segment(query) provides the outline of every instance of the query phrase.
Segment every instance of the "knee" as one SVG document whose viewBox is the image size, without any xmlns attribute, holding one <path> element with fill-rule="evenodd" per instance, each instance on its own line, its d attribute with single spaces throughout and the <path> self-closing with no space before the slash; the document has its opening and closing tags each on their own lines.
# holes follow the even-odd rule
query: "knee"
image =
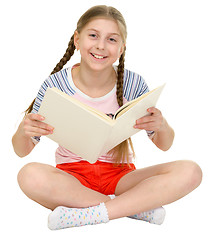
<svg viewBox="0 0 212 240">
<path fill-rule="evenodd" d="M 40 171 L 41 167 L 39 163 L 32 162 L 25 165 L 19 172 L 17 177 L 18 183 L 23 192 L 26 193 L 30 192 L 34 189 L 36 189 L 40 186 L 38 185 L 42 185 L 43 178 Z"/>
<path fill-rule="evenodd" d="M 186 161 L 180 161 L 181 163 L 181 169 L 182 179 L 184 179 L 184 185 L 187 189 L 188 191 L 192 191 L 200 185 L 202 181 L 202 171 L 200 167 L 197 163 L 194 162 L 189 160 L 184 160 Z"/>
</svg>

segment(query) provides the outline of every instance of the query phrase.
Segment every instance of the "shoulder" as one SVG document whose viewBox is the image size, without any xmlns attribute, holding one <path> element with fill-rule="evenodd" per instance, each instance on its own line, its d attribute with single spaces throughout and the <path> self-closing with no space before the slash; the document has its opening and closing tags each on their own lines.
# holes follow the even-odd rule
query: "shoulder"
<svg viewBox="0 0 212 240">
<path fill-rule="evenodd" d="M 69 68 L 65 68 L 49 76 L 42 84 L 39 91 L 44 97 L 45 92 L 49 86 L 50 88 L 55 87 L 62 91 L 68 93 L 66 94 L 72 95 L 74 94 L 74 90 L 71 87 L 69 81 Z"/>
<path fill-rule="evenodd" d="M 55 87 L 62 91 L 67 92 L 72 92 L 72 90 L 70 86 L 68 78 L 69 78 L 69 68 L 66 68 L 59 71 L 54 74 L 51 75 L 44 81 L 43 86 L 47 88 L 48 87 Z"/>
<path fill-rule="evenodd" d="M 38 112 L 40 105 L 45 95 L 45 93 L 48 87 L 50 88 L 55 87 L 64 92 L 70 95 L 72 95 L 74 94 L 74 90 L 71 88 L 68 77 L 69 68 L 66 68 L 59 71 L 54 74 L 50 75 L 42 84 L 37 94 L 33 108 L 33 112 Z"/>
<path fill-rule="evenodd" d="M 134 72 L 127 69 L 125 69 L 124 72 L 123 93 L 123 96 L 129 101 L 134 99 L 149 91 L 148 85 L 147 84 L 143 78 L 142 76 L 137 73 Z"/>
</svg>

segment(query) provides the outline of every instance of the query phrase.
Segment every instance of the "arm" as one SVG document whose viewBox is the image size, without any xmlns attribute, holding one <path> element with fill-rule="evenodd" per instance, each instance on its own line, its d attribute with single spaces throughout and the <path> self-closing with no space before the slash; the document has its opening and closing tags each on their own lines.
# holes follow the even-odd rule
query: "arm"
<svg viewBox="0 0 212 240">
<path fill-rule="evenodd" d="M 51 134 L 53 133 L 53 127 L 50 126 L 45 123 L 41 122 L 45 119 L 41 116 L 42 115 L 30 113 L 23 119 L 18 128 L 12 139 L 12 142 L 15 153 L 20 157 L 24 157 L 30 153 L 33 149 L 35 145 L 32 141 L 31 137 L 35 136 L 39 136 Z"/>
<path fill-rule="evenodd" d="M 167 151 L 172 145 L 174 138 L 174 130 L 170 127 L 165 119 L 164 120 L 164 127 L 160 130 L 156 131 L 152 139 L 152 142 L 160 149 L 164 151 Z"/>
<path fill-rule="evenodd" d="M 152 142 L 160 149 L 164 151 L 167 151 L 172 145 L 174 138 L 174 133 L 173 129 L 169 126 L 166 120 L 162 115 L 160 111 L 156 108 L 152 107 L 147 110 L 147 111 L 152 114 L 150 116 L 146 116 L 141 118 L 136 121 L 135 128 L 142 129 L 149 131 L 154 131 L 154 134 L 152 138 Z"/>
<path fill-rule="evenodd" d="M 20 157 L 23 157 L 29 154 L 33 149 L 35 145 L 32 141 L 31 138 L 26 136 L 23 132 L 24 121 L 22 121 L 19 126 L 17 130 L 12 139 L 12 142 L 15 153 Z"/>
</svg>

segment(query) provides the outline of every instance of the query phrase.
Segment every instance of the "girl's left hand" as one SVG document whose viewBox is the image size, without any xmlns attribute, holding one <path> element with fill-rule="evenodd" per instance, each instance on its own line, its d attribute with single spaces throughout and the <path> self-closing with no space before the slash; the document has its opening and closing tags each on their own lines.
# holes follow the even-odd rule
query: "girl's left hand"
<svg viewBox="0 0 212 240">
<path fill-rule="evenodd" d="M 161 130 L 165 125 L 165 119 L 164 119 L 160 110 L 154 107 L 152 107 L 146 110 L 152 115 L 145 116 L 140 118 L 136 120 L 136 125 L 135 123 L 134 128 L 141 129 L 148 131 L 153 131 L 157 132 Z"/>
</svg>

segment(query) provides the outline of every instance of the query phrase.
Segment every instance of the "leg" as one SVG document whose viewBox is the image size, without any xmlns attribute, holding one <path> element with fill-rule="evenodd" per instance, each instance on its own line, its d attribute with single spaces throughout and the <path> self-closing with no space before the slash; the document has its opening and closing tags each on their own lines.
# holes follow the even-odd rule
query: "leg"
<svg viewBox="0 0 212 240">
<path fill-rule="evenodd" d="M 110 201 L 105 204 L 108 211 L 109 219 L 113 219 L 128 216 L 135 214 L 139 212 L 143 212 L 168 204 L 181 198 L 198 187 L 201 182 L 202 176 L 202 171 L 198 165 L 191 161 L 178 161 L 174 162 L 163 164 L 139 170 L 136 170 L 124 176 L 119 182 L 116 188 L 116 192 L 115 192 L 118 197 L 111 201 Z"/>
<path fill-rule="evenodd" d="M 82 185 L 79 180 L 67 173 L 52 166 L 44 164 L 38 163 L 29 163 L 23 167 L 20 171 L 18 175 L 18 182 L 23 192 L 31 199 L 37 202 L 45 207 L 54 210 L 57 206 L 61 206 L 81 208 L 98 205 L 102 202 L 110 201 L 110 198 L 98 192 L 92 190 Z"/>
</svg>

